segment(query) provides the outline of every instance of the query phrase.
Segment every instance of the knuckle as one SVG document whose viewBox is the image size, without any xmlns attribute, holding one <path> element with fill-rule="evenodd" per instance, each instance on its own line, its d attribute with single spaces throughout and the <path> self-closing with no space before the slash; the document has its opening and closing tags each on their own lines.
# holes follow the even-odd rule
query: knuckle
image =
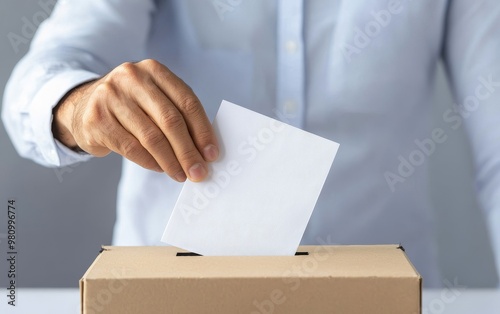
<svg viewBox="0 0 500 314">
<path fill-rule="evenodd" d="M 152 129 L 153 130 L 149 129 L 142 132 L 141 137 L 146 147 L 152 147 L 159 146 L 165 139 L 164 135 L 160 131 Z"/>
<path fill-rule="evenodd" d="M 201 160 L 201 156 L 199 154 L 197 150 L 193 149 L 189 150 L 188 150 L 180 152 L 177 157 L 178 157 L 179 162 L 182 164 L 190 165 L 196 163 L 196 162 Z"/>
<path fill-rule="evenodd" d="M 168 161 L 164 166 L 166 173 L 170 175 L 170 176 L 174 176 L 181 171 L 183 171 L 183 170 L 178 161 L 174 159 L 175 160 Z"/>
<path fill-rule="evenodd" d="M 127 158 L 133 158 L 137 156 L 140 153 L 141 149 L 140 145 L 135 141 L 131 140 L 127 140 L 120 142 L 119 147 L 119 148 L 123 156 Z"/>
<path fill-rule="evenodd" d="M 130 62 L 125 62 L 120 65 L 116 68 L 125 73 L 135 73 L 136 71 L 136 66 L 134 63 Z"/>
<path fill-rule="evenodd" d="M 93 130 L 97 125 L 101 125 L 101 123 L 104 119 L 104 116 L 102 111 L 100 107 L 98 106 L 92 106 L 92 108 L 88 108 L 91 110 L 87 110 L 82 116 L 81 121 L 81 125 L 84 130 Z"/>
<path fill-rule="evenodd" d="M 178 129 L 183 125 L 184 121 L 182 115 L 172 110 L 169 110 L 162 114 L 160 118 L 160 123 L 164 126 L 169 129 Z"/>
<path fill-rule="evenodd" d="M 155 77 L 161 80 L 170 80 L 172 74 L 168 68 L 158 61 L 154 59 L 147 59 L 140 62 L 140 65 L 144 67 L 147 71 Z"/>
<path fill-rule="evenodd" d="M 88 130 L 91 129 L 108 129 L 114 125 L 109 118 L 110 112 L 107 104 L 117 103 L 118 95 L 116 88 L 111 82 L 103 82 L 96 87 L 85 107 L 81 113 L 81 120 L 82 126 Z"/>
<path fill-rule="evenodd" d="M 196 141 L 196 143 L 205 146 L 206 144 L 210 144 L 213 143 L 214 139 L 213 141 L 214 136 L 212 130 L 208 128 L 205 129 L 197 130 L 193 137 Z"/>
<path fill-rule="evenodd" d="M 93 99 L 101 100 L 105 100 L 111 97 L 116 95 L 116 89 L 114 84 L 109 81 L 106 80 L 99 84 L 92 93 Z"/>
<path fill-rule="evenodd" d="M 196 116 L 200 115 L 204 113 L 204 110 L 199 100 L 194 96 L 185 96 L 179 103 L 179 108 L 185 113 L 189 116 Z"/>
<path fill-rule="evenodd" d="M 98 101 L 93 101 L 88 104 L 88 108 L 83 114 L 81 120 L 83 129 L 88 130 L 95 130 L 96 127 L 103 128 L 109 128 L 109 122 L 106 116 L 107 116 L 105 110 Z"/>
<path fill-rule="evenodd" d="M 84 148 L 92 149 L 97 146 L 97 144 L 95 140 L 92 136 L 85 136 L 83 140 L 83 144 L 82 148 L 86 147 Z"/>
<path fill-rule="evenodd" d="M 140 76 L 139 70 L 136 64 L 129 62 L 125 62 L 117 67 L 115 70 L 110 73 L 109 77 L 109 81 L 116 81 L 120 82 L 121 80 L 126 78 L 127 79 L 137 80 L 141 77 Z"/>
<path fill-rule="evenodd" d="M 142 61 L 141 60 L 140 64 L 146 66 L 147 68 L 156 69 L 160 67 L 161 67 L 161 63 L 154 59 L 146 59 Z"/>
<path fill-rule="evenodd" d="M 97 143 L 96 139 L 92 136 L 89 134 L 87 134 L 77 141 L 78 146 L 82 149 L 88 153 L 93 155 L 97 157 L 102 157 L 106 155 L 108 151 L 107 148 L 103 147 Z"/>
</svg>

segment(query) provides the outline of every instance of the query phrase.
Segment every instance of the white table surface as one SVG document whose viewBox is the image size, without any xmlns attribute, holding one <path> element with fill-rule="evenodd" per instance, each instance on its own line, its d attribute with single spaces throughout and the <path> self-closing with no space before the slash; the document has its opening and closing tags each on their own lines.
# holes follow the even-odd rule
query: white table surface
<svg viewBox="0 0 500 314">
<path fill-rule="evenodd" d="M 440 290 L 424 290 L 423 295 L 423 314 L 443 313 L 464 314 L 500 314 L 500 290 L 484 289 L 445 288 Z M 7 305 L 7 301 L 4 292 L 1 293 L 0 313 L 16 313 L 29 314 L 33 313 L 42 314 L 79 314 L 79 293 L 78 289 L 45 289 L 25 288 L 17 290 L 17 300 L 18 304 L 15 308 Z"/>
</svg>

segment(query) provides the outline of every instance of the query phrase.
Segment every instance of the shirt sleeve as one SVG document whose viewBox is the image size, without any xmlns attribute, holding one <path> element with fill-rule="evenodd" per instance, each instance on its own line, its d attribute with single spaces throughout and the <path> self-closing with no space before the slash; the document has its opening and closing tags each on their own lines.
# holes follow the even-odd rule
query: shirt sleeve
<svg viewBox="0 0 500 314">
<path fill-rule="evenodd" d="M 450 0 L 444 48 L 443 53 L 452 88 L 454 92 L 456 105 L 450 110 L 443 114 L 444 121 L 448 123 L 453 130 L 464 127 L 469 137 L 473 151 L 476 174 L 476 185 L 480 202 L 486 214 L 486 218 L 490 227 L 490 233 L 493 249 L 496 256 L 497 267 L 500 271 L 500 52 L 500 38 L 497 33 L 500 28 L 500 6 L 497 0 L 470 1 L 466 0 Z"/>
<path fill-rule="evenodd" d="M 49 18 L 41 24 L 32 42 L 28 53 L 16 66 L 6 86 L 3 102 L 2 119 L 13 144 L 20 155 L 46 166 L 64 166 L 89 159 L 90 155 L 75 153 L 54 139 L 51 130 L 52 110 L 66 93 L 76 86 L 104 75 L 118 65 L 126 61 L 136 61 L 144 58 L 146 43 L 148 37 L 151 15 L 155 7 L 154 1 L 118 0 L 103 0 L 71 1 L 59 1 Z"/>
</svg>

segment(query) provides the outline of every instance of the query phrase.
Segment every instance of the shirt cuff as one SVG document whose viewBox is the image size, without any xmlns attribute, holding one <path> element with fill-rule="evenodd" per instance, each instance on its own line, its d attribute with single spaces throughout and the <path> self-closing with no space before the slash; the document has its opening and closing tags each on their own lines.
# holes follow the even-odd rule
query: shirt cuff
<svg viewBox="0 0 500 314">
<path fill-rule="evenodd" d="M 56 166 L 63 166 L 74 163 L 87 160 L 91 157 L 87 154 L 78 153 L 73 151 L 54 139 L 52 132 L 52 110 L 66 94 L 70 90 L 79 85 L 86 82 L 101 77 L 94 73 L 82 70 L 74 70 L 60 73 L 49 80 L 37 93 L 34 98 L 29 110 L 29 115 L 31 118 L 33 135 L 42 156 L 49 165 Z"/>
</svg>

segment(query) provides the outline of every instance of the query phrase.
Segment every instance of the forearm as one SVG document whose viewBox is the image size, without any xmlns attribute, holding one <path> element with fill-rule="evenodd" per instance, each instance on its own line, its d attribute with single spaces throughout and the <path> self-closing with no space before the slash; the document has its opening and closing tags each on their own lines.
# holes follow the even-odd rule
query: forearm
<svg viewBox="0 0 500 314">
<path fill-rule="evenodd" d="M 59 2 L 50 18 L 41 25 L 31 44 L 30 51 L 16 67 L 5 90 L 2 112 L 3 122 L 14 145 L 20 155 L 47 166 L 62 166 L 87 159 L 85 155 L 74 153 L 58 142 L 52 135 L 52 113 L 54 108 L 64 97 L 67 93 L 77 86 L 100 77 L 122 62 L 141 59 L 148 32 L 150 14 L 153 7 L 153 1 L 133 1 L 125 0 L 109 2 L 103 2 L 99 0 L 90 0 L 83 2 Z M 68 138 L 61 138 L 62 142 L 66 142 Z"/>
<path fill-rule="evenodd" d="M 2 112 L 3 123 L 18 153 L 23 157 L 31 159 L 40 164 L 47 166 L 63 166 L 85 160 L 89 158 L 76 153 L 68 153 L 61 149 L 60 145 L 54 139 L 51 131 L 52 113 L 53 108 L 65 94 L 75 86 L 94 78 L 98 75 L 88 71 L 70 67 L 63 61 L 55 60 L 51 57 L 42 62 L 37 58 L 28 55 L 15 69 L 5 90 Z"/>
</svg>

